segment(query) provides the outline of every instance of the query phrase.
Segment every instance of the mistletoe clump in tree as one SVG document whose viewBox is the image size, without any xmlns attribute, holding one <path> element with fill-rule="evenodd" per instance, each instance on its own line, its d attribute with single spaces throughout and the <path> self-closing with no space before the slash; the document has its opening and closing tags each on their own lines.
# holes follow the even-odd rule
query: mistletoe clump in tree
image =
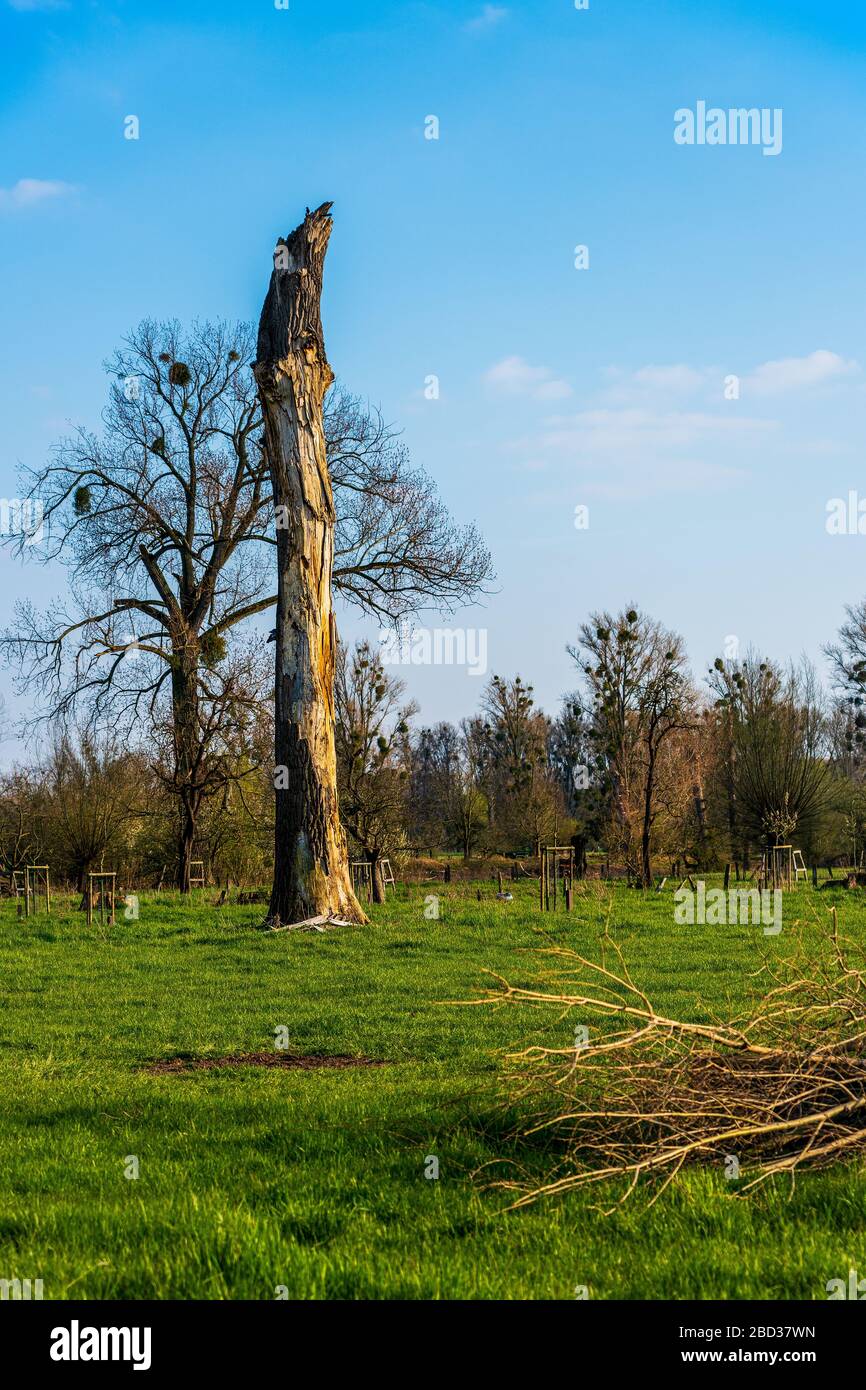
<svg viewBox="0 0 866 1390">
<path fill-rule="evenodd" d="M 786 672 L 750 653 L 742 663 L 727 663 L 717 658 L 708 681 L 716 696 L 716 708 L 726 724 L 730 742 L 730 763 L 735 801 L 743 826 L 769 848 L 790 842 L 795 833 L 805 834 L 813 825 L 830 797 L 831 781 L 827 722 L 814 671 L 806 662 Z"/>
<path fill-rule="evenodd" d="M 636 876 L 643 886 L 652 886 L 652 841 L 666 775 L 666 754 L 677 738 L 695 728 L 696 696 L 688 670 L 683 640 L 632 606 L 615 617 L 609 613 L 593 614 L 581 628 L 579 644 L 568 649 L 585 677 L 588 715 L 596 757 L 607 786 L 612 826 L 629 863 L 637 850 Z"/>
</svg>

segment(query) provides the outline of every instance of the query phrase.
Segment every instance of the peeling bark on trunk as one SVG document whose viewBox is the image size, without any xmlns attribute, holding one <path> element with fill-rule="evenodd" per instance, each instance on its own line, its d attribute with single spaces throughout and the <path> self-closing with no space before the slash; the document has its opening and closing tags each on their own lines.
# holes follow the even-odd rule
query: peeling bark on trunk
<svg viewBox="0 0 866 1390">
<path fill-rule="evenodd" d="M 351 885 L 346 840 L 338 815 L 333 684 L 337 634 L 332 606 L 332 574 L 335 516 L 322 421 L 322 400 L 334 377 L 325 354 L 320 307 L 324 261 L 332 225 L 327 202 L 277 245 L 269 289 L 262 310 L 254 372 L 261 400 L 277 521 L 278 598 L 276 620 L 275 764 L 286 772 L 276 777 L 275 870 L 269 917 L 274 924 L 286 925 L 324 914 L 366 922 Z"/>
</svg>

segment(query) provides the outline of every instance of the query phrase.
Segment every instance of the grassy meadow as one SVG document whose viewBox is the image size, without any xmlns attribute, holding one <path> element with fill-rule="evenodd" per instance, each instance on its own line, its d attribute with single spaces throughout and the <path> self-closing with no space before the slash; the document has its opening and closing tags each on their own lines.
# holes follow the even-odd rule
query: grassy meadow
<svg viewBox="0 0 866 1390">
<path fill-rule="evenodd" d="M 600 1299 L 825 1298 L 826 1280 L 866 1266 L 866 1168 L 861 1160 L 735 1199 L 721 1170 L 693 1169 L 649 1208 L 640 1195 L 604 1216 L 618 1189 L 584 1192 L 512 1212 L 476 1171 L 496 1159 L 542 1178 L 552 1159 L 542 1144 L 515 1144 L 501 1098 L 502 1055 L 547 1037 L 561 1046 L 574 1021 L 521 1005 L 461 1009 L 447 1002 L 479 995 L 490 969 L 526 985 L 540 967 L 532 949 L 554 940 L 596 957 L 605 925 L 658 1008 L 688 1019 L 730 1018 L 748 1004 L 763 957 L 817 937 L 832 896 L 846 932 L 866 940 L 866 911 L 859 894 L 798 890 L 786 899 L 784 931 L 772 938 L 751 926 L 676 926 L 670 889 L 658 895 L 592 885 L 570 914 L 540 915 L 533 884 L 517 885 L 513 903 L 498 903 L 488 882 L 481 903 L 470 885 L 401 887 L 366 927 L 288 935 L 258 931 L 262 907 L 214 907 L 215 890 L 195 893 L 192 906 L 172 894 L 141 895 L 139 920 L 89 928 L 71 898 L 56 899 L 51 916 L 18 921 L 12 901 L 0 903 L 0 1278 L 42 1278 L 45 1299 L 274 1299 L 282 1289 L 292 1299 L 571 1299 L 578 1284 Z M 247 1066 L 151 1073 L 154 1061 L 271 1052 L 283 1027 L 291 1054 L 366 1057 L 386 1066 L 303 1070 Z M 440 894 L 440 920 L 424 916 L 425 896 Z M 439 1180 L 424 1177 L 430 1155 L 439 1159 Z"/>
</svg>

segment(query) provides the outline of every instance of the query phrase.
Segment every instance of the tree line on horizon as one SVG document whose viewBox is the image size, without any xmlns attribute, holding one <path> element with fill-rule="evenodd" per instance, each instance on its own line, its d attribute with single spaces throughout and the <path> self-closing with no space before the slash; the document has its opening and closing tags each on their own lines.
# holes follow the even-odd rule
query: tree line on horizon
<svg viewBox="0 0 866 1390">
<path fill-rule="evenodd" d="M 767 844 L 795 843 L 810 863 L 855 862 L 866 845 L 866 715 L 860 693 L 826 695 L 808 662 L 784 669 L 750 652 L 743 661 L 717 660 L 702 684 L 688 670 L 682 640 L 636 608 L 589 617 L 571 649 L 580 683 L 553 717 L 539 708 L 525 680 L 492 675 L 475 710 L 459 721 L 424 725 L 400 678 L 368 641 L 339 649 L 335 682 L 336 754 L 341 816 L 353 857 L 371 862 L 374 900 L 383 901 L 382 859 L 435 852 L 458 854 L 466 863 L 496 855 L 533 860 L 545 843 L 577 843 L 586 851 L 601 850 L 636 883 L 647 885 L 672 865 L 712 871 L 730 862 L 746 873 Z M 92 868 L 117 868 L 125 884 L 145 886 L 172 875 L 180 810 L 172 785 L 171 745 L 131 744 L 82 724 L 58 733 L 42 760 L 0 778 L 0 854 L 6 875 L 30 862 L 50 862 L 56 876 L 83 891 Z M 265 698 L 241 726 L 212 793 L 202 800 L 193 857 L 204 860 L 209 880 L 249 887 L 264 882 L 271 873 L 274 803 L 270 702 Z M 848 638 L 833 655 L 841 680 L 860 681 Z"/>
</svg>

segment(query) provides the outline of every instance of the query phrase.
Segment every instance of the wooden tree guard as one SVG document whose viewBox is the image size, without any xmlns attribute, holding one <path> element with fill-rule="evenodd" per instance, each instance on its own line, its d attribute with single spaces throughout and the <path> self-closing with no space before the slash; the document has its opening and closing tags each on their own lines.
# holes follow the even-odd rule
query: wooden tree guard
<svg viewBox="0 0 866 1390">
<path fill-rule="evenodd" d="M 204 861 L 200 860 L 190 862 L 189 886 L 191 890 L 194 887 L 205 887 Z M 194 875 L 193 870 L 199 871 Z"/>
<path fill-rule="evenodd" d="M 368 860 L 351 861 L 352 886 L 355 895 L 360 898 L 361 892 L 365 893 L 368 903 L 372 903 L 373 897 L 372 865 Z"/>
<path fill-rule="evenodd" d="M 24 870 L 24 884 L 25 916 L 37 915 L 39 899 L 44 898 L 45 906 L 45 914 L 49 916 L 51 911 L 50 900 L 50 874 L 48 865 L 27 865 Z"/>
<path fill-rule="evenodd" d="M 557 910 L 557 887 L 559 878 L 565 879 L 566 895 L 566 907 L 570 911 L 570 891 L 574 878 L 574 846 L 551 845 L 541 847 L 540 897 L 541 911 Z"/>
<path fill-rule="evenodd" d="M 771 872 L 772 886 L 790 889 L 794 881 L 793 870 L 793 847 L 789 845 L 774 845 L 771 850 Z"/>
<path fill-rule="evenodd" d="M 89 872 L 87 911 L 88 925 L 92 925 L 93 919 L 94 887 L 94 880 L 98 880 L 100 924 L 105 926 L 106 891 L 108 895 L 110 910 L 108 925 L 112 926 L 115 922 L 115 902 L 116 872 L 101 872 Z"/>
<path fill-rule="evenodd" d="M 380 862 L 380 866 L 383 885 L 388 886 L 396 887 L 395 879 L 389 858 L 383 858 Z"/>
<path fill-rule="evenodd" d="M 767 847 L 762 853 L 760 863 L 749 877 L 756 878 L 759 887 L 786 890 L 794 886 L 801 872 L 806 877 L 806 871 L 801 852 L 789 844 L 780 844 Z"/>
</svg>

